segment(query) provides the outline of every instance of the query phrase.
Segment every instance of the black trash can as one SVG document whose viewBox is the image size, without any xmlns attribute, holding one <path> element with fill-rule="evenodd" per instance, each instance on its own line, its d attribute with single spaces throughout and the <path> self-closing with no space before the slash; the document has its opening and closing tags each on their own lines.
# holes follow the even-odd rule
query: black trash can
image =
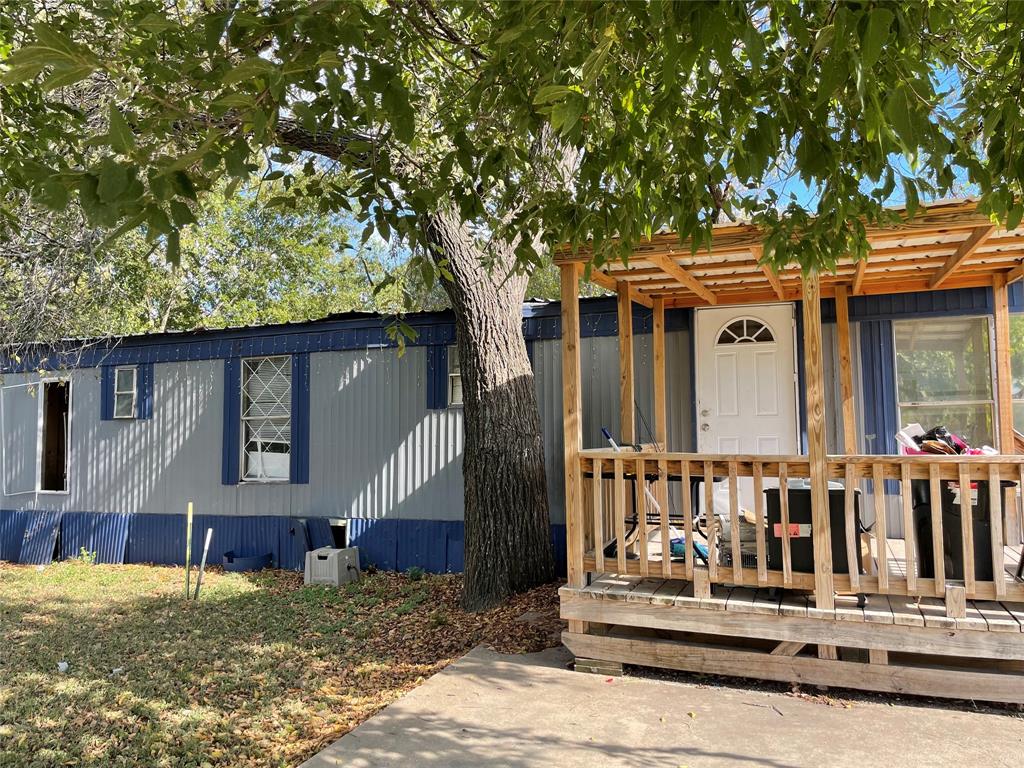
<svg viewBox="0 0 1024 768">
<path fill-rule="evenodd" d="M 800 525 L 799 533 L 790 533 L 792 571 L 802 573 L 814 573 L 813 540 L 811 529 L 811 494 L 809 488 L 789 488 L 789 526 Z M 841 574 L 849 573 L 845 532 L 845 489 L 829 489 L 829 503 L 833 572 Z M 780 493 L 778 488 L 765 489 L 767 519 L 768 523 L 767 538 L 768 569 L 782 570 L 782 553 Z M 857 532 L 861 531 L 860 514 L 860 489 L 854 489 L 854 512 Z M 858 561 L 858 572 L 864 573 L 862 566 Z"/>
<path fill-rule="evenodd" d="M 943 551 L 944 555 L 944 574 L 947 579 L 964 580 L 963 535 L 959 500 L 951 481 L 942 481 L 940 485 L 941 493 Z M 912 483 L 912 491 L 918 571 L 920 578 L 934 578 L 935 572 L 932 538 L 932 519 L 929 481 L 915 479 Z M 991 539 L 989 481 L 977 481 L 977 503 L 972 506 L 972 518 L 975 579 L 990 582 L 993 578 Z M 1009 481 L 1000 481 L 1003 489 L 1015 487 L 1016 483 Z M 1000 504 L 1005 503 L 1000 493 Z"/>
</svg>

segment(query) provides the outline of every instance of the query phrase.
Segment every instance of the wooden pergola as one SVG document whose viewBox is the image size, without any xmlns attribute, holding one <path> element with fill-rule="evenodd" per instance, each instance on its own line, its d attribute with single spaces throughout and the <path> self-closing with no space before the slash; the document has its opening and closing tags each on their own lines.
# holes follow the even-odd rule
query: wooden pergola
<svg viewBox="0 0 1024 768">
<path fill-rule="evenodd" d="M 672 234 L 659 234 L 637 246 L 627 262 L 606 264 L 589 272 L 590 279 L 618 296 L 621 441 L 635 444 L 632 303 L 638 303 L 653 310 L 652 353 L 655 445 L 629 456 L 582 449 L 579 283 L 591 253 L 562 251 L 554 257 L 561 270 L 563 397 L 569 594 L 576 596 L 596 577 L 610 572 L 671 579 L 679 568 L 696 601 L 714 601 L 714 585 L 728 585 L 727 589 L 801 586 L 812 590 L 815 615 L 835 619 L 837 592 L 868 591 L 941 597 L 951 621 L 959 620 L 971 598 L 1024 599 L 1024 587 L 997 571 L 990 584 L 974 578 L 973 551 L 965 552 L 972 571 L 963 583 L 948 581 L 940 571 L 927 580 L 918 577 L 908 541 L 904 575 L 891 577 L 881 492 L 873 495 L 882 520 L 875 541 L 879 571 L 876 576 L 832 573 L 828 479 L 847 480 L 847 542 L 850 562 L 856 561 L 851 488 L 858 482 L 901 482 L 905 521 L 911 522 L 910 487 L 915 478 L 927 480 L 936 499 L 942 482 L 985 480 L 998 490 L 1000 479 L 1024 480 L 1024 466 L 1014 453 L 1010 368 L 1008 284 L 1024 275 L 1024 228 L 1006 232 L 977 211 L 972 201 L 933 204 L 894 227 L 869 230 L 870 254 L 866 260 L 840 259 L 835 272 L 802 274 L 796 266 L 777 272 L 762 262 L 762 232 L 750 225 L 716 225 L 710 248 L 696 248 Z M 848 297 L 985 286 L 994 289 L 998 457 L 857 457 Z M 683 454 L 667 452 L 665 310 L 671 308 L 753 304 L 802 301 L 806 407 L 807 455 L 783 457 Z M 813 576 L 794 574 L 787 563 L 777 575 L 763 563 L 763 532 L 758 533 L 758 568 L 747 573 L 741 565 L 737 537 L 733 537 L 733 561 L 728 573 L 714 559 L 706 566 L 673 564 L 666 541 L 670 531 L 667 516 L 661 522 L 661 554 L 646 551 L 647 514 L 640 515 L 643 534 L 637 561 L 627 561 L 624 552 L 625 478 L 640 486 L 650 474 L 654 496 L 666 500 L 668 478 L 688 480 L 697 474 L 708 482 L 727 477 L 734 525 L 737 519 L 736 477 L 753 477 L 756 503 L 763 478 L 806 477 L 811 489 L 812 533 L 815 564 Z M 821 299 L 835 298 L 845 456 L 828 456 L 826 448 Z M 586 609 L 579 612 L 563 601 L 563 615 L 570 620 L 567 644 L 589 649 L 596 643 Z M 618 543 L 616 562 L 611 565 L 603 554 L 607 531 Z M 993 541 L 993 560 L 1003 563 L 1003 534 Z M 784 559 L 791 546 L 783 501 Z M 834 659 L 835 647 L 819 642 L 821 659 Z M 757 509 L 759 530 L 764 527 L 763 510 Z M 610 465 L 615 481 L 603 483 Z M 942 556 L 941 541 L 935 540 L 935 556 Z M 883 650 L 874 648 L 872 659 L 882 659 Z M 644 507 L 638 496 L 634 509 Z M 684 486 L 684 503 L 691 501 Z"/>
</svg>

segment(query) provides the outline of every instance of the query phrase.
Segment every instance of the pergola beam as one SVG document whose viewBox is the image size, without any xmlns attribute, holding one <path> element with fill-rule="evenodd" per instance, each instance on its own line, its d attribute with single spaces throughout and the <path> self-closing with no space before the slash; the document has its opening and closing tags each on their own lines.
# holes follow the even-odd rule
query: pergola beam
<svg viewBox="0 0 1024 768">
<path fill-rule="evenodd" d="M 760 264 L 761 269 L 765 277 L 768 281 L 780 301 L 785 299 L 785 293 L 779 277 L 770 264 Z M 763 246 L 751 246 L 750 251 L 755 260 L 760 263 L 763 257 Z"/>
<path fill-rule="evenodd" d="M 938 287 L 949 278 L 952 273 L 982 245 L 997 229 L 993 224 L 975 228 L 943 265 L 930 280 L 929 287 L 933 289 Z"/>
<path fill-rule="evenodd" d="M 590 281 L 611 292 L 618 293 L 620 285 L 627 284 L 626 281 L 619 281 L 607 273 L 600 271 L 597 267 L 592 267 L 590 273 Z M 653 308 L 653 300 L 649 297 L 637 291 L 631 291 L 631 296 L 632 300 L 648 308 Z"/>
<path fill-rule="evenodd" d="M 706 286 L 668 256 L 652 255 L 646 258 L 658 266 L 668 275 L 673 278 L 710 304 L 717 304 L 717 297 Z"/>
<path fill-rule="evenodd" d="M 867 267 L 867 258 L 863 258 L 857 264 L 856 271 L 853 280 L 851 294 L 856 295 L 860 293 L 863 285 Z"/>
</svg>

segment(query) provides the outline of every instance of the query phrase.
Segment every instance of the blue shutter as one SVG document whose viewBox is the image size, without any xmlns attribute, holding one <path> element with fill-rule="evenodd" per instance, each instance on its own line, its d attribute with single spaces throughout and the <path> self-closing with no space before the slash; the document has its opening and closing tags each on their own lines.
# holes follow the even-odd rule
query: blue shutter
<svg viewBox="0 0 1024 768">
<path fill-rule="evenodd" d="M 448 405 L 448 345 L 432 345 L 427 347 L 427 408 L 432 410 L 445 409 Z"/>
<path fill-rule="evenodd" d="M 113 420 L 114 402 L 114 367 L 109 365 L 102 365 L 101 370 L 101 420 Z"/>
<path fill-rule="evenodd" d="M 224 389 L 222 451 L 222 485 L 235 485 L 239 484 L 240 462 L 240 443 L 241 371 L 241 358 L 233 357 L 224 360 Z"/>
<path fill-rule="evenodd" d="M 153 386 L 154 368 L 152 363 L 142 363 L 137 368 L 136 380 L 137 390 L 137 408 L 136 419 L 147 420 L 152 419 L 153 409 Z"/>
<path fill-rule="evenodd" d="M 310 358 L 308 352 L 292 354 L 291 409 L 291 430 L 290 483 L 307 484 L 309 480 L 310 403 Z"/>
</svg>

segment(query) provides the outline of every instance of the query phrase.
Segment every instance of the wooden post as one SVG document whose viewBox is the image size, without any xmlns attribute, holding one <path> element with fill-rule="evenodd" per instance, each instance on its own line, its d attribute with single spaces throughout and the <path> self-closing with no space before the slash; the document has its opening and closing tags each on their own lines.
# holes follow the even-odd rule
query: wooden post
<svg viewBox="0 0 1024 768">
<path fill-rule="evenodd" d="M 577 263 L 561 264 L 561 302 L 564 452 L 565 492 L 565 511 L 567 531 L 567 584 L 573 587 L 584 587 L 585 575 L 583 569 L 583 537 L 582 480 L 579 456 L 582 449 L 582 412 L 580 349 L 580 327 L 578 285 L 581 266 Z M 569 632 L 586 632 L 586 622 L 569 621 Z"/>
<path fill-rule="evenodd" d="M 835 291 L 837 330 L 843 424 L 843 450 L 847 455 L 857 454 L 857 433 L 851 360 L 851 346 L 849 324 L 848 289 L 845 285 L 837 285 Z"/>
<path fill-rule="evenodd" d="M 805 382 L 807 418 L 808 449 L 811 489 L 812 532 L 815 569 L 815 600 L 817 610 L 834 611 L 834 596 L 827 470 L 822 340 L 821 331 L 820 283 L 818 271 L 814 270 L 804 276 L 802 283 L 805 366 Z"/>
<path fill-rule="evenodd" d="M 664 299 L 653 300 L 653 336 L 652 340 L 653 352 L 653 370 L 654 426 L 655 440 L 660 451 L 668 451 L 667 436 L 667 397 L 665 329 L 665 314 Z"/>
<path fill-rule="evenodd" d="M 993 278 L 994 312 L 995 337 L 994 341 L 997 374 L 996 381 L 996 404 L 999 429 L 998 442 L 999 451 L 1003 454 L 1016 454 L 1013 415 L 1010 329 L 1008 297 L 1008 285 L 1005 273 L 996 273 Z M 1012 490 L 1003 494 L 1003 539 L 1012 546 L 1021 540 L 1021 520 L 1016 501 L 1016 492 Z"/>
<path fill-rule="evenodd" d="M 1005 273 L 996 273 L 993 278 L 995 329 L 995 346 L 997 377 L 997 415 L 999 427 L 998 446 L 1001 454 L 1015 454 L 1012 397 L 1010 327 L 1007 284 Z"/>
<path fill-rule="evenodd" d="M 632 316 L 632 304 L 628 282 L 622 281 L 618 287 L 618 332 L 620 379 L 620 443 L 631 444 L 636 442 L 635 423 L 634 366 Z"/>
</svg>

